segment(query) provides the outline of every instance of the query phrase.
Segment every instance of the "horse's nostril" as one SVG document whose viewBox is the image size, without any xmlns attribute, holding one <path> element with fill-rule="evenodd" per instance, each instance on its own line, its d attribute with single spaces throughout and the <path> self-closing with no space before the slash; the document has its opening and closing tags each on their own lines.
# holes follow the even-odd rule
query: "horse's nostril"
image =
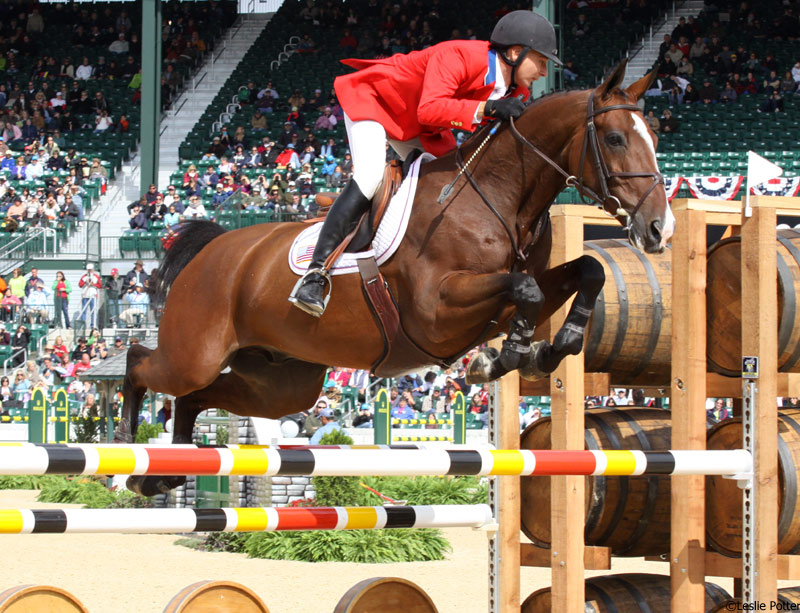
<svg viewBox="0 0 800 613">
<path fill-rule="evenodd" d="M 662 229 L 662 224 L 660 220 L 656 220 L 651 223 L 651 232 L 654 238 L 660 240 L 662 235 L 661 233 Z"/>
</svg>

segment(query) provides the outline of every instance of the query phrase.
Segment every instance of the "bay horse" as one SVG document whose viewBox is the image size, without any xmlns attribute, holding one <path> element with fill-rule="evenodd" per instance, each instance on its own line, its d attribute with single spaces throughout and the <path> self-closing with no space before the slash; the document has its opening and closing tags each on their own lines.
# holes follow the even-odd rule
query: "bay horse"
<svg viewBox="0 0 800 613">
<path fill-rule="evenodd" d="M 422 166 L 406 236 L 394 255 L 381 268 L 399 311 L 404 332 L 432 359 L 413 364 L 385 363 L 383 371 L 397 374 L 434 363 L 449 363 L 489 338 L 508 332 L 502 351 L 484 349 L 468 366 L 470 382 L 491 381 L 518 367 L 526 377 L 551 372 L 566 355 L 581 351 L 584 330 L 605 277 L 600 263 L 587 256 L 547 270 L 551 242 L 548 209 L 565 185 L 575 185 L 583 196 L 600 205 L 627 227 L 631 243 L 645 252 L 662 252 L 675 226 L 655 157 L 656 136 L 647 127 L 636 104 L 654 79 L 652 73 L 623 90 L 624 63 L 596 90 L 550 94 L 531 104 L 517 121 L 482 129 L 457 151 Z M 297 278 L 288 268 L 287 252 L 304 223 L 276 223 L 252 226 L 227 232 L 211 221 L 185 223 L 157 270 L 153 301 L 166 298 L 155 350 L 137 344 L 128 349 L 122 417 L 114 438 L 122 443 L 135 441 L 138 414 L 146 389 L 175 396 L 173 443 L 190 443 L 196 416 L 208 408 L 221 408 L 242 416 L 276 418 L 310 408 L 320 394 L 328 364 L 369 370 L 384 353 L 384 338 L 363 295 L 359 275 L 345 275 L 334 278 L 332 299 L 323 317 L 315 319 L 293 307 L 287 299 Z M 531 345 L 534 328 L 577 291 L 569 316 L 551 344 L 543 340 Z M 147 496 L 182 485 L 185 477 L 133 476 L 127 486 Z M 452 192 L 439 203 L 444 187 L 456 179 Z"/>
</svg>

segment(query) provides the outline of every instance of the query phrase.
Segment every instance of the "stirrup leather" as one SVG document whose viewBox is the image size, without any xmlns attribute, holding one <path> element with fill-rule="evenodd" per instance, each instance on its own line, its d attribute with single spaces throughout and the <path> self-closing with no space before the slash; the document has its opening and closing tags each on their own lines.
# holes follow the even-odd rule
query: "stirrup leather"
<svg viewBox="0 0 800 613">
<path fill-rule="evenodd" d="M 294 304 L 304 311 L 310 314 L 318 317 L 326 309 L 331 297 L 332 289 L 332 280 L 328 271 L 323 268 L 313 268 L 306 271 L 302 277 L 295 284 L 289 296 L 288 301 Z M 296 295 L 298 291 L 303 285 L 305 280 L 312 274 L 318 274 L 327 283 L 328 289 L 327 295 L 323 299 L 323 306 L 322 311 L 317 312 L 316 310 L 310 308 L 304 303 L 298 300 Z"/>
</svg>

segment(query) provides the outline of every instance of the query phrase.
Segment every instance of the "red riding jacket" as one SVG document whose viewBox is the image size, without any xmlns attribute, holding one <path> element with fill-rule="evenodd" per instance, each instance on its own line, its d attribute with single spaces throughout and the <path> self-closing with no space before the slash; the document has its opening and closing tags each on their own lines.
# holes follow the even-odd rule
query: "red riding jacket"
<svg viewBox="0 0 800 613">
<path fill-rule="evenodd" d="M 451 129 L 474 130 L 473 122 L 478 105 L 488 100 L 493 91 L 496 79 L 496 54 L 485 41 L 446 41 L 423 50 L 376 60 L 347 59 L 342 62 L 358 71 L 335 78 L 334 87 L 341 106 L 351 120 L 374 120 L 385 128 L 388 138 L 406 142 L 418 136 L 426 151 L 439 156 L 451 150 L 456 144 Z M 518 86 L 512 95 L 523 95 L 526 100 L 530 92 Z"/>
</svg>

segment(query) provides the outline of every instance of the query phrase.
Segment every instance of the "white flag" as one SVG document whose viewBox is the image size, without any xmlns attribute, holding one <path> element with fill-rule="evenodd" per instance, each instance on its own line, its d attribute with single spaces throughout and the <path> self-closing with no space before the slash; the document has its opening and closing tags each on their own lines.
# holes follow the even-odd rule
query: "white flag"
<svg viewBox="0 0 800 613">
<path fill-rule="evenodd" d="M 748 167 L 747 171 L 748 179 L 748 187 L 755 187 L 769 180 L 782 176 L 783 169 L 770 161 L 752 151 L 748 151 Z"/>
</svg>

